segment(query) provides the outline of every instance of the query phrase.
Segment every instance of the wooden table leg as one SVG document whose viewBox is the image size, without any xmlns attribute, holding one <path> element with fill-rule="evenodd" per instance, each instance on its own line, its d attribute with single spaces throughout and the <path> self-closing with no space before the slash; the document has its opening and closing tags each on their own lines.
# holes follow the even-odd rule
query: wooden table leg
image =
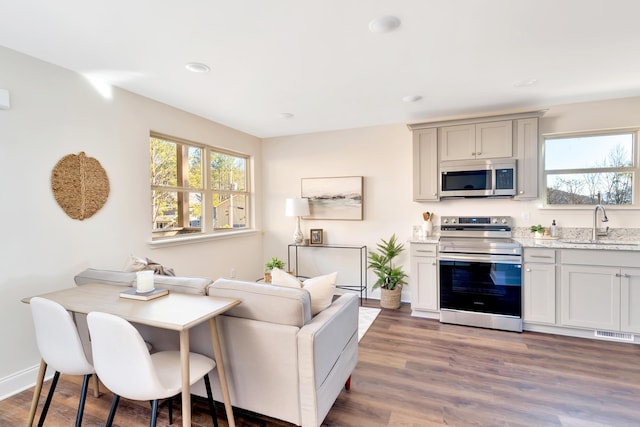
<svg viewBox="0 0 640 427">
<path fill-rule="evenodd" d="M 209 325 L 218 374 L 220 382 L 224 402 L 228 425 L 230 427 L 235 427 L 235 423 L 226 376 L 223 363 L 222 353 L 220 345 L 216 319 L 215 316 L 209 320 Z"/>
<path fill-rule="evenodd" d="M 190 381 L 189 354 L 190 353 L 189 342 L 189 329 L 180 331 L 180 347 L 182 386 L 182 421 L 183 427 L 191 427 L 191 404 Z"/>
<path fill-rule="evenodd" d="M 99 380 L 97 374 L 93 373 L 92 377 L 94 384 L 94 396 L 95 398 L 99 398 L 100 397 L 99 386 Z"/>
<path fill-rule="evenodd" d="M 33 423 L 37 409 L 38 403 L 42 388 L 46 371 L 47 365 L 45 361 L 41 358 L 40 366 L 37 378 L 33 397 L 29 415 L 28 427 L 32 427 Z"/>
</svg>

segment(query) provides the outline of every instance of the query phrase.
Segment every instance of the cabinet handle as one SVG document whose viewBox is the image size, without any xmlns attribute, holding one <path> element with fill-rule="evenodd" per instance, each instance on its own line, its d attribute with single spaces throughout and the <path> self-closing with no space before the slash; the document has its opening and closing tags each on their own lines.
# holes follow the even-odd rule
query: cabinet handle
<svg viewBox="0 0 640 427">
<path fill-rule="evenodd" d="M 526 268 L 525 271 L 527 272 L 531 272 L 531 269 L 530 268 Z"/>
<path fill-rule="evenodd" d="M 472 152 L 471 155 L 474 156 L 477 154 L 474 152 Z"/>
<path fill-rule="evenodd" d="M 482 152 L 478 152 L 474 154 L 478 155 L 476 156 L 482 155 Z"/>
<path fill-rule="evenodd" d="M 549 259 L 553 259 L 553 257 L 545 255 L 531 255 L 528 257 L 532 258 L 536 258 Z"/>
<path fill-rule="evenodd" d="M 519 194 L 524 194 L 524 192 L 525 191 L 521 190 L 520 189 Z"/>
<path fill-rule="evenodd" d="M 619 273 L 616 273 L 615 276 L 617 277 L 621 277 L 623 276 Z"/>
<path fill-rule="evenodd" d="M 623 277 L 627 278 L 631 278 L 631 275 L 625 273 L 624 275 L 623 273 Z"/>
<path fill-rule="evenodd" d="M 435 261 L 434 263 L 432 263 L 433 266 L 437 266 L 436 265 Z"/>
</svg>

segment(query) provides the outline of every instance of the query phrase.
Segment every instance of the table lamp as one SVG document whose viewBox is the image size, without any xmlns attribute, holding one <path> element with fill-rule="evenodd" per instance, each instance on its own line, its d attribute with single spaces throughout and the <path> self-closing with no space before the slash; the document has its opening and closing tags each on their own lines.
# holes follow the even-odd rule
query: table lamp
<svg viewBox="0 0 640 427">
<path fill-rule="evenodd" d="M 303 236 L 300 225 L 300 216 L 307 216 L 310 214 L 309 203 L 307 198 L 287 198 L 286 200 L 285 215 L 291 217 L 296 217 L 297 221 L 296 224 L 296 228 L 293 235 L 293 239 L 294 243 L 299 244 L 303 242 Z"/>
</svg>

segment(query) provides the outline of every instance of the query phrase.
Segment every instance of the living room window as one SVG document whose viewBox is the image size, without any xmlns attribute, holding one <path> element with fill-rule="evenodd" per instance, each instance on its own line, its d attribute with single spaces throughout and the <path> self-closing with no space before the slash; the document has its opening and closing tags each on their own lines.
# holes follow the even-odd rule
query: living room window
<svg viewBox="0 0 640 427">
<path fill-rule="evenodd" d="M 203 235 L 248 228 L 250 223 L 249 210 L 250 192 L 248 170 L 248 156 L 152 132 L 150 138 L 150 163 L 152 234 L 154 240 L 198 234 Z"/>
<path fill-rule="evenodd" d="M 544 197 L 546 206 L 607 205 L 630 206 L 634 205 L 634 195 L 637 190 L 637 182 L 635 178 L 639 171 L 637 157 L 637 129 L 607 132 L 553 135 L 544 136 L 544 163 L 543 180 L 545 192 Z"/>
</svg>

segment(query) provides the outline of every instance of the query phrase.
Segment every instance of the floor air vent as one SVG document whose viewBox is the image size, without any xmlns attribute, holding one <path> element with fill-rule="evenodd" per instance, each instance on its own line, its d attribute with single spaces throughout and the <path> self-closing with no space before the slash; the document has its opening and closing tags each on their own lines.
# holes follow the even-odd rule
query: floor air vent
<svg viewBox="0 0 640 427">
<path fill-rule="evenodd" d="M 634 335 L 629 333 L 616 332 L 596 330 L 595 335 L 596 337 L 610 339 L 622 341 L 633 342 L 634 340 Z"/>
</svg>

